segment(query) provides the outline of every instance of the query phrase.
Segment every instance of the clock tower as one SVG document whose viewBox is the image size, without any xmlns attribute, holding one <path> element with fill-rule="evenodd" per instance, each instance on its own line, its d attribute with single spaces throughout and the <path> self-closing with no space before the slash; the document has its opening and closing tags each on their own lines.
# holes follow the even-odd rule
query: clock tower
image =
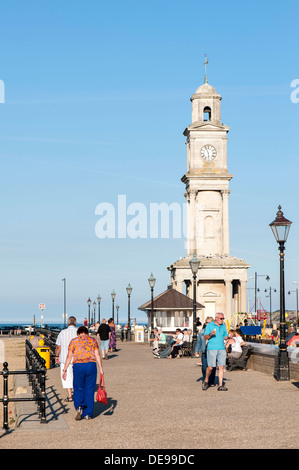
<svg viewBox="0 0 299 470">
<path fill-rule="evenodd" d="M 227 159 L 227 146 L 229 127 L 221 123 L 221 97 L 213 86 L 209 85 L 205 75 L 205 83 L 198 88 L 191 98 L 192 108 L 192 122 L 185 130 L 187 153 L 187 171 L 181 179 L 186 188 L 185 194 L 187 206 L 187 227 L 186 258 L 181 258 L 169 267 L 172 286 L 183 293 L 185 287 L 187 295 L 192 296 L 192 275 L 189 262 L 195 253 L 199 259 L 200 265 L 197 277 L 197 301 L 205 306 L 202 320 L 208 316 L 215 316 L 215 312 L 222 311 L 228 320 L 236 313 L 246 311 L 246 288 L 248 264 L 244 260 L 230 256 L 229 241 L 229 183 L 233 176 L 228 172 Z"/>
<path fill-rule="evenodd" d="M 228 173 L 227 162 L 227 135 L 230 129 L 221 123 L 221 97 L 211 85 L 205 83 L 198 88 L 191 98 L 192 106 L 192 123 L 185 131 L 187 151 L 187 172 L 182 179 L 186 186 L 187 212 L 187 256 L 192 254 L 211 256 L 229 254 L 228 200 L 229 196 L 229 182 L 233 175 Z"/>
</svg>

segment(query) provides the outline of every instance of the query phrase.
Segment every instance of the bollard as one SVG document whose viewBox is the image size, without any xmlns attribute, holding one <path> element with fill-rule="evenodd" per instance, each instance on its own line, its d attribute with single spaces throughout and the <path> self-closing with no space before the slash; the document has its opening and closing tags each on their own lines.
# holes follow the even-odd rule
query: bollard
<svg viewBox="0 0 299 470">
<path fill-rule="evenodd" d="M 46 385 L 45 386 L 46 380 L 46 369 L 44 366 L 43 369 L 42 368 L 40 376 L 41 378 L 41 398 L 42 398 L 40 402 L 40 416 L 41 422 L 42 424 L 46 424 Z"/>
<path fill-rule="evenodd" d="M 8 377 L 9 375 L 8 364 L 6 361 L 3 365 L 3 427 L 6 431 L 7 430 L 9 429 L 8 422 Z"/>
</svg>

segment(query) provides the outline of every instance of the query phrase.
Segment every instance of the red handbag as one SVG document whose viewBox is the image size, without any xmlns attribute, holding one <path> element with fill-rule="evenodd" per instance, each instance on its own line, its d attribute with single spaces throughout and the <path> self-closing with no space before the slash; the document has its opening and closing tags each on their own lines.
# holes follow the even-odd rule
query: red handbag
<svg viewBox="0 0 299 470">
<path fill-rule="evenodd" d="M 96 397 L 96 401 L 106 404 L 108 403 L 107 398 L 107 393 L 105 388 L 104 379 L 103 375 L 100 375 L 99 386 Z"/>
</svg>

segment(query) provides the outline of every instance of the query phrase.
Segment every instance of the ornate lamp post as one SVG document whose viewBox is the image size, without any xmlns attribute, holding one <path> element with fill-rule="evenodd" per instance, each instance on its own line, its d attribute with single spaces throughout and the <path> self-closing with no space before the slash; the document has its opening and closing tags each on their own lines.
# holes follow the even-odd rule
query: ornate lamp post
<svg viewBox="0 0 299 470">
<path fill-rule="evenodd" d="M 197 339 L 196 322 L 196 313 L 197 315 L 196 306 L 196 283 L 197 273 L 199 268 L 200 262 L 197 257 L 195 253 L 193 257 L 189 262 L 190 266 L 193 276 L 193 333 L 192 344 L 193 356 L 195 352 L 195 347 Z"/>
<path fill-rule="evenodd" d="M 153 330 L 153 313 L 154 309 L 153 294 L 155 284 L 156 280 L 153 275 L 153 273 L 151 273 L 151 275 L 148 280 L 151 290 L 151 312 L 150 325 L 151 333 Z"/>
<path fill-rule="evenodd" d="M 119 305 L 116 305 L 117 317 L 117 326 L 119 323 L 119 316 L 118 318 Z"/>
<path fill-rule="evenodd" d="M 127 335 L 127 341 L 131 341 L 131 334 L 130 317 L 130 297 L 132 292 L 132 288 L 129 283 L 128 286 L 126 289 L 128 297 L 128 318 Z"/>
<path fill-rule="evenodd" d="M 289 364 L 286 341 L 285 302 L 284 272 L 284 257 L 285 243 L 288 237 L 288 236 L 292 222 L 288 220 L 283 216 L 283 212 L 281 210 L 281 206 L 278 206 L 278 210 L 276 218 L 270 225 L 275 238 L 279 246 L 280 260 L 280 340 L 278 358 L 278 363 L 274 375 L 277 380 L 290 380 L 289 368 Z"/>
<path fill-rule="evenodd" d="M 90 297 L 87 301 L 88 307 L 88 328 L 90 324 L 90 311 L 91 301 Z"/>
<path fill-rule="evenodd" d="M 116 295 L 116 292 L 115 294 L 114 289 L 111 294 L 112 302 L 112 313 L 113 323 L 114 321 L 114 303 Z"/>
<path fill-rule="evenodd" d="M 99 294 L 98 294 L 97 298 L 98 306 L 98 321 L 100 324 L 100 306 L 101 298 Z"/>
</svg>

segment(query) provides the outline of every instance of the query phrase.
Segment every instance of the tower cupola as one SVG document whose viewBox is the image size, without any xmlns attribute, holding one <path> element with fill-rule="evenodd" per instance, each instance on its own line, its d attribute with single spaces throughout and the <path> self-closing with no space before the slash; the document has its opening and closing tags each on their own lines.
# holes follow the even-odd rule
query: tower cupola
<svg viewBox="0 0 299 470">
<path fill-rule="evenodd" d="M 217 92 L 214 87 L 207 83 L 202 84 L 191 97 L 192 107 L 192 123 L 199 122 L 211 122 L 217 124 L 221 124 L 221 96 Z"/>
</svg>

